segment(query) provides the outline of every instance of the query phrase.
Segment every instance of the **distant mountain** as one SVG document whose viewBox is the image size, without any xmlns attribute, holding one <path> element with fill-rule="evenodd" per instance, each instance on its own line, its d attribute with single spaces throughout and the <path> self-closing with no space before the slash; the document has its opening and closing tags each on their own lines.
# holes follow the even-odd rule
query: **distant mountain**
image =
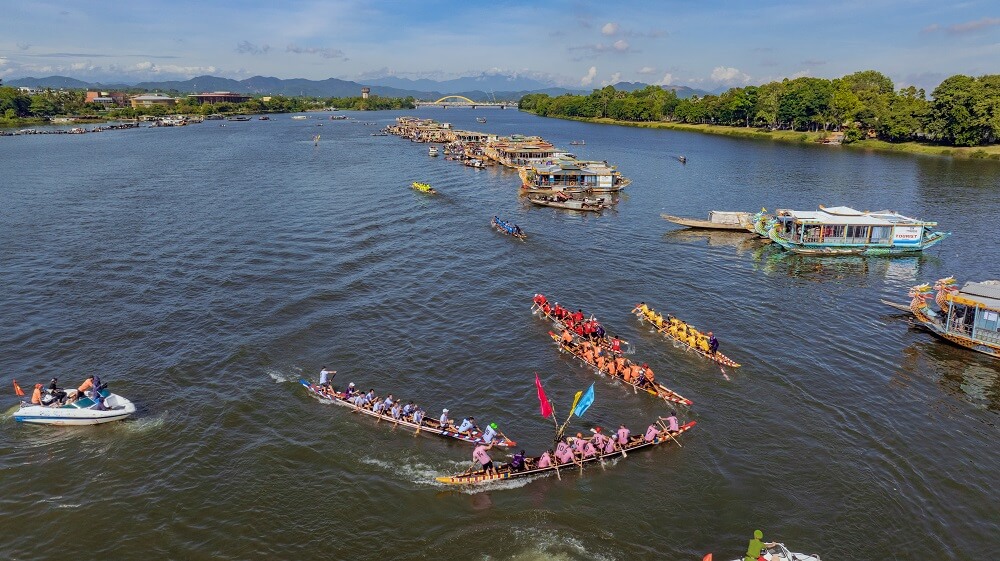
<svg viewBox="0 0 1000 561">
<path fill-rule="evenodd" d="M 368 84 L 427 92 L 445 92 L 450 93 L 468 91 L 498 92 L 525 91 L 536 91 L 553 88 L 554 84 L 527 77 L 483 73 L 479 75 L 440 81 L 425 79 L 412 79 L 390 76 L 368 80 Z"/>
<path fill-rule="evenodd" d="M 6 82 L 6 85 L 13 87 L 25 87 L 63 89 L 83 89 L 89 87 L 88 83 L 73 78 L 62 76 L 52 76 L 44 78 L 37 78 L 31 77 L 11 79 Z"/>
</svg>

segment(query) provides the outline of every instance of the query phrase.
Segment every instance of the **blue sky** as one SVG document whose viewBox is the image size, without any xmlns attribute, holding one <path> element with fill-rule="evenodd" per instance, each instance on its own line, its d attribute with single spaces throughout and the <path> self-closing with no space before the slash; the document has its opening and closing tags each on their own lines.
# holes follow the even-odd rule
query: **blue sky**
<svg viewBox="0 0 1000 561">
<path fill-rule="evenodd" d="M 137 81 L 186 78 L 206 74 L 240 79 L 255 75 L 317 79 L 333 77 L 363 81 L 387 75 L 415 78 L 446 79 L 488 72 L 515 73 L 570 87 L 597 87 L 622 80 L 691 86 L 708 89 L 800 76 L 836 77 L 862 69 L 876 69 L 892 77 L 898 86 L 915 85 L 931 89 L 948 75 L 1000 73 L 1000 3 L 983 1 L 952 2 L 914 0 L 740 1 L 735 0 L 604 2 L 565 0 L 551 2 L 507 0 L 492 2 L 429 0 L 414 1 L 190 0 L 116 2 L 104 1 L 10 1 L 0 18 L 0 77 L 65 75 L 81 79 Z"/>
</svg>

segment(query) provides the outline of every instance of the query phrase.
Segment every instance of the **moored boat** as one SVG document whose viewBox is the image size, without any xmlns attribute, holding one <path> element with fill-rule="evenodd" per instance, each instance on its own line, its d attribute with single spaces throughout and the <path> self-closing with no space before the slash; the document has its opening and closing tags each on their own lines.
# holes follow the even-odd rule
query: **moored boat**
<svg viewBox="0 0 1000 561">
<path fill-rule="evenodd" d="M 437 194 L 437 191 L 431 187 L 431 185 L 424 183 L 418 182 L 414 182 L 410 185 L 415 190 L 429 194 Z"/>
<path fill-rule="evenodd" d="M 16 422 L 62 426 L 92 425 L 124 420 L 135 412 L 135 405 L 127 399 L 102 388 L 100 392 L 102 405 L 98 405 L 91 397 L 83 396 L 78 399 L 73 399 L 76 394 L 74 389 L 70 392 L 69 401 L 62 405 L 44 405 L 21 402 L 20 407 L 13 415 Z"/>
<path fill-rule="evenodd" d="M 575 188 L 595 193 L 610 193 L 619 192 L 632 182 L 624 177 L 615 167 L 603 162 L 578 160 L 568 156 L 560 158 L 534 161 L 518 168 L 518 172 L 524 188 L 545 189 L 560 189 Z"/>
<path fill-rule="evenodd" d="M 533 204 L 537 205 L 569 210 L 595 212 L 600 212 L 611 207 L 606 203 L 604 198 L 589 198 L 577 199 L 571 198 L 563 193 L 557 193 L 554 195 L 530 195 L 526 198 Z"/>
<path fill-rule="evenodd" d="M 779 210 L 768 223 L 767 237 L 783 248 L 796 253 L 808 255 L 890 255 L 918 252 L 934 246 L 950 234 L 934 230 L 937 223 L 907 217 L 893 211 L 863 212 L 847 207 L 821 207 L 816 211 Z"/>
<path fill-rule="evenodd" d="M 745 224 L 749 219 L 751 213 L 743 212 L 715 211 L 710 211 L 708 220 L 704 220 L 680 217 L 667 214 L 661 214 L 661 217 L 671 222 L 691 228 L 730 230 L 745 230 Z"/>
<path fill-rule="evenodd" d="M 638 306 L 631 311 L 642 324 L 648 322 L 654 331 L 666 337 L 683 345 L 687 351 L 693 351 L 700 356 L 723 366 L 737 368 L 741 365 L 718 351 L 713 353 L 708 346 L 708 338 L 689 325 L 668 315 L 668 320 L 664 321 L 662 317 L 657 315 L 652 309 L 647 307 L 649 314 L 645 312 Z M 691 344 L 690 339 L 694 339 L 695 345 Z"/>
<path fill-rule="evenodd" d="M 527 238 L 526 234 L 522 231 L 520 227 L 510 222 L 502 220 L 498 216 L 494 216 L 491 220 L 491 224 L 493 228 L 507 235 L 514 237 L 523 241 Z"/>
<path fill-rule="evenodd" d="M 338 392 L 331 388 L 323 387 L 300 378 L 300 383 L 312 395 L 324 401 L 350 408 L 354 411 L 385 421 L 393 425 L 416 431 L 429 433 L 441 437 L 465 442 L 476 445 L 488 443 L 483 440 L 483 434 L 476 430 L 469 431 L 468 435 L 459 433 L 452 424 L 443 428 L 437 419 L 424 418 L 420 424 L 413 421 L 412 417 L 403 417 L 397 420 L 388 414 L 381 414 L 368 407 L 359 407 L 350 401 L 346 394 Z M 493 442 L 494 446 L 503 447 L 514 447 L 517 443 L 500 433 Z"/>
<path fill-rule="evenodd" d="M 937 282 L 937 299 L 930 285 L 924 284 L 913 287 L 909 294 L 911 298 L 909 309 L 919 324 L 935 335 L 959 346 L 983 353 L 996 358 L 1000 357 L 1000 280 L 978 282 L 967 282 L 959 291 L 952 290 L 949 283 Z M 934 310 L 929 305 L 930 300 L 940 300 L 947 305 Z"/>
<path fill-rule="evenodd" d="M 477 117 L 476 120 L 479 123 L 486 123 L 487 121 L 487 119 L 483 117 Z"/>
<path fill-rule="evenodd" d="M 696 426 L 696 421 L 691 421 L 680 426 L 678 431 L 660 430 L 652 440 L 647 441 L 641 436 L 634 438 L 628 443 L 623 446 L 624 452 L 617 448 L 612 452 L 576 459 L 576 461 L 559 464 L 541 468 L 535 467 L 517 471 L 513 470 L 509 464 L 504 464 L 498 467 L 495 474 L 480 470 L 473 471 L 453 476 L 437 477 L 438 482 L 451 485 L 475 485 L 552 473 L 561 470 L 581 469 L 585 465 L 591 465 L 620 457 L 627 457 L 627 454 L 644 449 L 648 449 L 672 442 L 680 446 L 676 438 Z M 528 458 L 528 465 L 537 466 L 541 456 Z"/>
<path fill-rule="evenodd" d="M 434 157 L 435 157 L 439 155 L 439 151 L 437 147 L 435 146 L 431 146 L 428 150 L 428 155 Z"/>
</svg>

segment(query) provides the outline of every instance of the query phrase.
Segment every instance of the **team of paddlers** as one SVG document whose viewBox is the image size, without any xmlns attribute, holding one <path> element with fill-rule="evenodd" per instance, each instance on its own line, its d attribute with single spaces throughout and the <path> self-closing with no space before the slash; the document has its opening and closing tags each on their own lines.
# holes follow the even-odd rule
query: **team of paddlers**
<svg viewBox="0 0 1000 561">
<path fill-rule="evenodd" d="M 616 354 L 622 353 L 622 345 L 627 344 L 615 335 L 609 337 L 603 326 L 594 317 L 586 318 L 579 308 L 575 313 L 557 303 L 550 304 L 545 296 L 540 294 L 535 294 L 533 298 L 534 307 L 560 324 L 564 330 L 569 331 L 574 335 L 582 340 L 591 341 Z"/>
<path fill-rule="evenodd" d="M 693 348 L 712 355 L 718 353 L 719 343 L 711 331 L 704 334 L 668 313 L 666 317 L 650 308 L 642 301 L 633 309 L 639 313 L 659 330 L 665 330 L 666 334 L 672 338 L 685 343 Z"/>
</svg>

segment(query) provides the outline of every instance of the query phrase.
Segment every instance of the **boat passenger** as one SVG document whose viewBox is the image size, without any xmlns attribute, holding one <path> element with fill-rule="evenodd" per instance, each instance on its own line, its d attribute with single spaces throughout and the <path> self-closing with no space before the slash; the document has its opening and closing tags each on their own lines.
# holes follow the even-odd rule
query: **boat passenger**
<svg viewBox="0 0 1000 561">
<path fill-rule="evenodd" d="M 648 314 L 649 310 L 648 306 L 646 305 L 644 301 L 635 307 L 644 315 L 644 316 Z"/>
<path fill-rule="evenodd" d="M 617 432 L 618 443 L 621 447 L 625 447 L 628 444 L 630 436 L 630 432 L 628 428 L 623 424 L 621 424 Z"/>
<path fill-rule="evenodd" d="M 544 314 L 549 315 L 551 311 L 551 309 L 550 305 L 546 302 L 544 302 L 541 307 L 542 310 Z"/>
<path fill-rule="evenodd" d="M 607 361 L 606 361 L 604 352 L 602 349 L 598 349 L 594 361 L 599 371 L 605 371 L 607 366 Z"/>
<path fill-rule="evenodd" d="M 402 407 L 397 399 L 394 403 L 390 410 L 390 413 L 393 418 L 400 421 L 402 414 Z"/>
<path fill-rule="evenodd" d="M 473 461 L 478 462 L 481 466 L 482 471 L 494 475 L 498 474 L 492 461 L 487 452 L 493 447 L 493 443 L 486 445 L 480 445 L 475 448 L 473 452 Z"/>
<path fill-rule="evenodd" d="M 572 333 L 568 329 L 564 329 L 561 336 L 561 343 L 568 347 L 574 347 L 573 337 Z"/>
<path fill-rule="evenodd" d="M 54 401 L 58 401 L 60 403 L 64 403 L 67 395 L 66 392 L 58 388 L 57 385 L 58 378 L 52 378 L 49 385 L 48 392 Z"/>
<path fill-rule="evenodd" d="M 698 337 L 698 349 L 706 353 L 710 353 L 710 344 L 708 338 L 704 336 Z"/>
<path fill-rule="evenodd" d="M 617 335 L 613 335 L 611 342 L 611 351 L 614 353 L 621 353 L 621 342 Z"/>
<path fill-rule="evenodd" d="M 402 413 L 403 417 L 408 417 L 413 414 L 415 407 L 412 401 L 409 401 L 402 409 Z"/>
<path fill-rule="evenodd" d="M 496 423 L 490 423 L 487 427 L 483 432 L 482 437 L 483 442 L 487 443 L 491 443 L 497 437 L 498 433 L 498 427 Z"/>
<path fill-rule="evenodd" d="M 522 230 L 519 226 L 515 224 L 514 227 L 514 235 L 519 237 L 524 235 L 524 234 Z"/>
<path fill-rule="evenodd" d="M 41 397 L 43 385 L 40 383 L 36 383 L 34 387 L 34 391 L 33 391 L 31 399 L 31 403 L 35 405 L 42 405 L 42 397 Z"/>
<path fill-rule="evenodd" d="M 606 331 L 600 323 L 595 322 L 594 335 L 597 339 L 602 340 L 606 337 Z"/>
<path fill-rule="evenodd" d="M 387 410 L 391 408 L 394 402 L 396 402 L 396 401 L 391 393 L 390 393 L 383 402 L 383 409 Z"/>
<path fill-rule="evenodd" d="M 537 467 L 538 469 L 547 468 L 552 465 L 552 458 L 553 452 L 550 448 L 540 456 L 538 462 Z"/>
<path fill-rule="evenodd" d="M 650 424 L 645 433 L 644 438 L 644 442 L 651 442 L 655 440 L 659 434 L 659 428 L 654 424 Z"/>
<path fill-rule="evenodd" d="M 606 369 L 609 375 L 617 377 L 619 373 L 616 364 L 615 360 L 608 360 L 606 364 Z"/>
<path fill-rule="evenodd" d="M 350 382 L 347 388 L 344 393 L 346 397 L 350 398 L 358 393 L 358 391 L 355 386 L 354 382 Z M 332 391 L 332 386 L 327 385 L 328 389 L 329 387 Z"/>
<path fill-rule="evenodd" d="M 524 471 L 526 467 L 525 462 L 525 453 L 523 449 L 518 453 L 514 454 L 511 460 L 510 465 L 510 470 L 513 472 L 517 472 Z"/>
<path fill-rule="evenodd" d="M 649 367 L 647 363 L 643 363 L 643 367 L 644 373 L 643 371 L 642 375 L 651 387 L 655 385 L 655 376 L 652 368 Z"/>
<path fill-rule="evenodd" d="M 713 355 L 717 353 L 719 346 L 719 341 L 710 330 L 708 333 L 709 352 Z"/>
<path fill-rule="evenodd" d="M 749 542 L 747 552 L 744 557 L 744 561 L 758 561 L 763 555 L 765 548 L 775 547 L 776 543 L 764 543 L 761 541 L 763 538 L 763 533 L 759 530 L 754 530 L 754 537 Z"/>
<path fill-rule="evenodd" d="M 478 433 L 479 429 L 478 426 L 476 426 L 474 417 L 470 416 L 471 417 L 464 418 L 462 422 L 457 429 L 458 433 L 471 437 L 471 432 L 474 428 Z"/>
<path fill-rule="evenodd" d="M 86 392 L 93 389 L 93 385 L 94 375 L 89 375 L 84 381 L 77 389 L 77 394 L 76 398 L 78 399 L 87 395 Z"/>
<path fill-rule="evenodd" d="M 582 322 L 584 318 L 584 316 L 581 309 L 578 309 L 572 316 L 574 322 Z"/>
<path fill-rule="evenodd" d="M 564 437 L 557 445 L 555 453 L 555 457 L 559 464 L 564 464 L 574 462 L 574 454 L 572 448 L 567 443 Z"/>
<path fill-rule="evenodd" d="M 670 433 L 675 433 L 679 431 L 679 424 L 678 420 L 676 416 L 676 412 L 671 411 L 670 416 L 665 419 L 668 425 L 668 429 Z"/>
<path fill-rule="evenodd" d="M 448 417 L 449 410 L 447 408 L 443 409 L 439 420 L 440 426 L 442 430 L 447 428 L 451 422 Z"/>
</svg>

